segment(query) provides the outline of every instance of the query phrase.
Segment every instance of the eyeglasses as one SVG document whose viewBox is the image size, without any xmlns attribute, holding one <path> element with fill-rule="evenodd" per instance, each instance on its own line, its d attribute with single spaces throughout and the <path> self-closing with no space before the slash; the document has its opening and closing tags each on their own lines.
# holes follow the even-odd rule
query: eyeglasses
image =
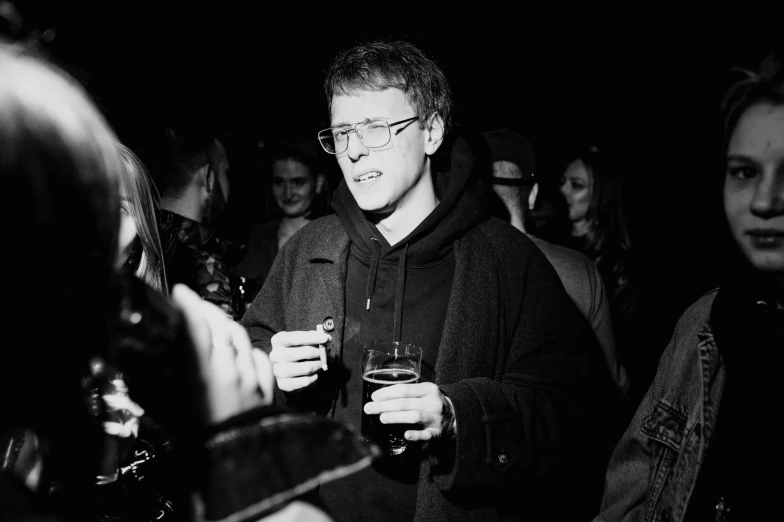
<svg viewBox="0 0 784 522">
<path fill-rule="evenodd" d="M 349 139 L 349 134 L 355 131 L 361 143 L 368 149 L 384 147 L 391 141 L 391 134 L 390 127 L 418 120 L 418 115 L 410 118 L 391 123 L 381 120 L 359 123 L 347 126 L 324 129 L 318 133 L 318 138 L 321 145 L 326 152 L 332 154 L 339 154 L 347 150 Z"/>
</svg>

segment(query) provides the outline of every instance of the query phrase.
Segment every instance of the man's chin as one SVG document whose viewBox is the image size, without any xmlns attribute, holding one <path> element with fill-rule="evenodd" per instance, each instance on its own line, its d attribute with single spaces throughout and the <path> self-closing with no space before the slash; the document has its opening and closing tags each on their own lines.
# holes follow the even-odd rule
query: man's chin
<svg viewBox="0 0 784 522">
<path fill-rule="evenodd" d="M 367 219 L 371 222 L 375 224 L 381 221 L 392 214 L 394 211 L 386 208 L 379 208 L 371 207 L 366 209 L 360 206 Z"/>
</svg>

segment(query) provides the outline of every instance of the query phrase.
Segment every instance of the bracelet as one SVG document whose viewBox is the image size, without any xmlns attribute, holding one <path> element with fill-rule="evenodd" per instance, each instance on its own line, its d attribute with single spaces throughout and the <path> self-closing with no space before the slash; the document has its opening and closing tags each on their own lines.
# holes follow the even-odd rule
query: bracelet
<svg viewBox="0 0 784 522">
<path fill-rule="evenodd" d="M 455 438 L 457 434 L 457 423 L 455 413 L 454 406 L 450 398 L 441 390 L 444 399 L 442 411 L 442 437 L 447 435 L 451 438 Z"/>
</svg>

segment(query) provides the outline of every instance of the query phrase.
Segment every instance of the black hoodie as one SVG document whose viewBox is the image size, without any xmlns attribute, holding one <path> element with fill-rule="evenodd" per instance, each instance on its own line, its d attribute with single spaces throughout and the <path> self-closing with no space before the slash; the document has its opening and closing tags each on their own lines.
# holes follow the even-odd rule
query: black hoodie
<svg viewBox="0 0 784 522">
<path fill-rule="evenodd" d="M 332 205 L 351 241 L 346 283 L 346 315 L 342 364 L 345 382 L 333 413 L 338 420 L 357 427 L 361 417 L 362 379 L 360 368 L 362 360 L 362 344 L 369 341 L 392 340 L 416 344 L 423 348 L 422 373 L 420 381 L 432 381 L 455 268 L 452 244 L 486 217 L 485 189 L 480 177 L 474 170 L 474 155 L 464 140 L 457 138 L 450 148 L 451 156 L 445 170 L 433 174 L 439 204 L 407 237 L 391 246 L 373 223 L 367 219 L 345 183 L 341 182 L 333 198 Z M 382 458 L 375 466 L 345 479 L 325 486 L 321 495 L 336 520 L 347 520 L 360 516 L 366 520 L 411 520 L 414 514 L 421 451 L 415 445 L 401 455 Z"/>
</svg>

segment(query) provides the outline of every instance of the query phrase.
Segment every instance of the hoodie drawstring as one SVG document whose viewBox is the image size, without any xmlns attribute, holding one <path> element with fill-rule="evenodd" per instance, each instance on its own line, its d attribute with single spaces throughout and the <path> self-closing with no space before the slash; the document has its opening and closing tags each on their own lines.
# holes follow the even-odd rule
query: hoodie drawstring
<svg viewBox="0 0 784 522">
<path fill-rule="evenodd" d="M 399 342 L 401 338 L 402 326 L 402 316 L 403 300 L 405 285 L 406 267 L 408 244 L 406 244 L 399 258 L 398 265 L 397 285 L 396 289 L 394 315 L 394 333 L 393 342 Z"/>
<path fill-rule="evenodd" d="M 397 281 L 395 294 L 394 317 L 393 341 L 398 342 L 400 341 L 402 330 L 402 317 L 403 299 L 405 287 L 407 252 L 410 245 L 406 244 L 399 257 L 397 271 Z M 371 261 L 366 288 L 366 310 L 370 310 L 371 301 L 373 296 L 377 274 L 381 248 L 380 243 L 376 237 L 370 237 L 375 246 Z"/>
<path fill-rule="evenodd" d="M 374 251 L 368 275 L 368 279 L 366 287 L 366 295 L 367 301 L 366 306 L 366 310 L 369 310 L 371 301 L 374 291 L 377 272 L 381 246 L 379 240 L 374 237 L 369 238 L 375 243 Z"/>
</svg>

